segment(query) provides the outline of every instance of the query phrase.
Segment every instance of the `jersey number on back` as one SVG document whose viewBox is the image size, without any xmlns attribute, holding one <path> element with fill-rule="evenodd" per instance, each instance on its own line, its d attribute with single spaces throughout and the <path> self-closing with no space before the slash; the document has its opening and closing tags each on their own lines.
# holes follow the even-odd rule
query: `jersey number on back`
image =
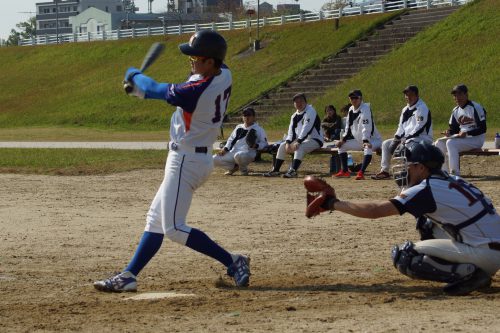
<svg viewBox="0 0 500 333">
<path fill-rule="evenodd" d="M 457 180 L 459 181 L 449 183 L 449 187 L 450 189 L 454 189 L 461 193 L 469 202 L 469 206 L 471 206 L 478 201 L 478 196 L 482 196 L 482 192 L 478 189 L 472 185 L 465 182 L 461 180 Z"/>
<path fill-rule="evenodd" d="M 221 95 L 218 95 L 215 101 L 215 115 L 213 119 L 212 117 L 212 122 L 215 123 L 221 122 L 220 121 L 222 117 L 221 110 Z M 227 110 L 227 109 L 229 98 L 231 94 L 231 86 L 224 91 L 223 96 L 223 101 L 225 101 L 224 113 L 224 115 Z"/>
</svg>

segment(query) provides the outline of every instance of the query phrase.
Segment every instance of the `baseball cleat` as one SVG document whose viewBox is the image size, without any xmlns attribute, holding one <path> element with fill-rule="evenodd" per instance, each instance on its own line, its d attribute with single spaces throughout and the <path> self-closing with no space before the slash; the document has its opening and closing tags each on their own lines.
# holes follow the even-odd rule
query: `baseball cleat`
<svg viewBox="0 0 500 333">
<path fill-rule="evenodd" d="M 286 178 L 297 178 L 298 174 L 297 173 L 294 169 L 291 169 L 281 177 Z"/>
<path fill-rule="evenodd" d="M 340 178 L 349 178 L 350 176 L 350 172 L 347 171 L 345 172 L 341 170 L 337 173 L 333 175 L 333 177 Z"/>
<path fill-rule="evenodd" d="M 492 281 L 490 276 L 484 271 L 480 269 L 476 269 L 473 273 L 455 282 L 450 283 L 445 286 L 443 290 L 447 295 L 454 296 L 463 296 L 468 294 L 476 290 L 489 287 Z"/>
<path fill-rule="evenodd" d="M 125 271 L 126 272 L 119 273 L 114 276 L 107 279 L 94 282 L 94 286 L 97 290 L 107 292 L 137 292 L 137 287 L 136 278 L 131 272 Z"/>
<path fill-rule="evenodd" d="M 277 177 L 281 174 L 280 173 L 279 171 L 270 171 L 268 172 L 263 174 L 264 177 Z"/>
<path fill-rule="evenodd" d="M 237 287 L 247 287 L 249 284 L 250 274 L 251 276 L 250 269 L 250 265 L 249 267 L 250 259 L 243 255 L 239 255 L 236 261 L 233 262 L 227 269 L 227 275 L 231 276 L 234 280 Z"/>
<path fill-rule="evenodd" d="M 376 174 L 371 176 L 371 179 L 376 180 L 380 180 L 387 179 L 391 178 L 390 174 L 388 172 L 382 171 Z"/>
<path fill-rule="evenodd" d="M 237 171 L 239 170 L 239 165 L 236 164 L 232 169 L 224 173 L 224 175 L 232 175 Z"/>
<path fill-rule="evenodd" d="M 356 180 L 363 180 L 365 179 L 364 174 L 362 171 L 359 171 L 356 176 L 355 179 Z"/>
</svg>

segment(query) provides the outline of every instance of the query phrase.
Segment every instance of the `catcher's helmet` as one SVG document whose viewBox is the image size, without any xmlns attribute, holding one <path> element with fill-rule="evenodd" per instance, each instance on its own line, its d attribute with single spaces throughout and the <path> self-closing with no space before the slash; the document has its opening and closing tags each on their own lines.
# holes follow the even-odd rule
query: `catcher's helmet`
<svg viewBox="0 0 500 333">
<path fill-rule="evenodd" d="M 408 163 L 419 163 L 427 167 L 431 173 L 436 174 L 441 172 L 441 167 L 445 159 L 440 149 L 427 142 L 421 141 L 423 142 L 411 142 L 400 146 L 395 150 L 393 161 L 394 159 L 395 164 L 392 169 L 394 178 L 398 186 L 405 187 L 408 185 Z"/>
<path fill-rule="evenodd" d="M 217 59 L 223 61 L 225 57 L 227 49 L 227 45 L 225 39 L 221 35 L 214 31 L 210 30 L 200 30 L 193 35 L 190 39 L 189 43 L 185 43 L 178 45 L 181 52 L 187 55 L 194 56 L 199 56 Z"/>
</svg>

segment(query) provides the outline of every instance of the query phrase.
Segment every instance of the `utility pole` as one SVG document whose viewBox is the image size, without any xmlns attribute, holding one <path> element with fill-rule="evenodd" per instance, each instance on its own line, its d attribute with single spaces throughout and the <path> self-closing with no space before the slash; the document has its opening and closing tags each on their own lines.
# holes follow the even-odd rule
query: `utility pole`
<svg viewBox="0 0 500 333">
<path fill-rule="evenodd" d="M 260 15 L 260 0 L 257 0 L 257 22 L 256 35 L 256 39 L 254 42 L 254 51 L 256 51 L 260 49 L 259 31 Z"/>
</svg>

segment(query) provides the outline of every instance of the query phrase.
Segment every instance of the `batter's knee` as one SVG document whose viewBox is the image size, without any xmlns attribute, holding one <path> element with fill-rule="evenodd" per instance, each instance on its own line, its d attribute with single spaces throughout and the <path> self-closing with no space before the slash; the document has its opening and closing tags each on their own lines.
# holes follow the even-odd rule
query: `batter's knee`
<svg viewBox="0 0 500 333">
<path fill-rule="evenodd" d="M 174 227 L 174 226 L 166 228 L 165 232 L 165 236 L 172 241 L 178 243 L 182 245 L 185 245 L 187 241 L 190 232 L 190 228 L 184 225 L 182 228 Z"/>
</svg>

